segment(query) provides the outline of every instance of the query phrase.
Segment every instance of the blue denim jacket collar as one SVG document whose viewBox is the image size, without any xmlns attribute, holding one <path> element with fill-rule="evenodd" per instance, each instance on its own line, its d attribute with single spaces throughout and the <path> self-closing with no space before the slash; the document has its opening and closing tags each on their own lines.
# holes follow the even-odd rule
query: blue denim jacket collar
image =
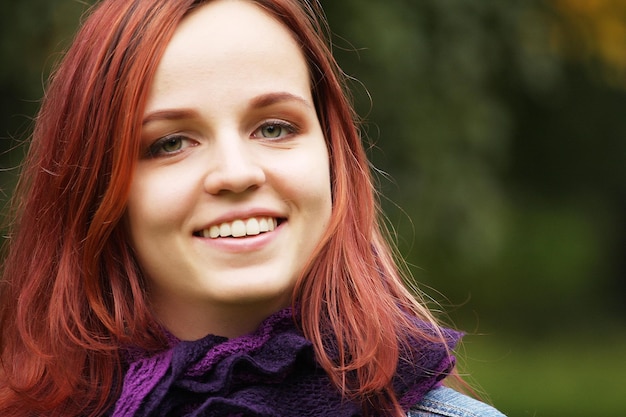
<svg viewBox="0 0 626 417">
<path fill-rule="evenodd" d="M 407 417 L 502 417 L 506 417 L 501 412 L 486 404 L 462 394 L 452 389 L 445 387 L 439 387 L 432 390 L 424 396 L 420 402 L 409 410 Z"/>
</svg>

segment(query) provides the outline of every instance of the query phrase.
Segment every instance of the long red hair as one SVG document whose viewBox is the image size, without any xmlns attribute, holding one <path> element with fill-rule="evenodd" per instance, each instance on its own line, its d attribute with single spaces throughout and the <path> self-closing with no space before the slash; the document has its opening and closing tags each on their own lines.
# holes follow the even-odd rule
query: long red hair
<svg viewBox="0 0 626 417">
<path fill-rule="evenodd" d="M 181 19 L 202 0 L 108 0 L 92 10 L 50 82 L 36 122 L 29 152 L 13 202 L 14 218 L 6 244 L 8 251 L 3 267 L 0 291 L 0 410 L 5 417 L 46 412 L 46 416 L 100 415 L 114 400 L 123 371 L 119 354 L 120 346 L 135 345 L 152 351 L 165 348 L 164 336 L 150 310 L 143 279 L 129 243 L 123 220 L 130 183 L 139 151 L 141 120 L 150 84 L 164 49 Z M 356 116 L 346 93 L 345 79 L 331 53 L 321 8 L 314 2 L 299 0 L 253 0 L 283 23 L 301 45 L 308 62 L 318 115 L 326 136 L 331 160 L 333 211 L 330 226 L 294 290 L 294 301 L 301 309 L 303 332 L 314 344 L 319 361 L 341 392 L 364 405 L 364 410 L 393 415 L 402 415 L 391 384 L 405 338 L 431 338 L 408 323 L 407 314 L 435 324 L 427 308 L 405 288 L 390 244 L 385 240 L 369 164 L 357 129 Z M 338 358 L 329 356 L 325 346 L 330 336 L 340 348 Z"/>
</svg>

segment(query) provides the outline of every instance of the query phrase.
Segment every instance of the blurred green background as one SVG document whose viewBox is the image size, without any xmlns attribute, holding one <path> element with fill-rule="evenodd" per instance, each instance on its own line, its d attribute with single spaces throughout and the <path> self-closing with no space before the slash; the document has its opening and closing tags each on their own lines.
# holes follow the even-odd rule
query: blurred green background
<svg viewBox="0 0 626 417">
<path fill-rule="evenodd" d="M 324 5 L 333 31 L 336 57 L 350 78 L 356 106 L 364 119 L 364 133 L 372 144 L 369 153 L 376 167 L 390 226 L 396 231 L 399 246 L 411 265 L 417 283 L 447 311 L 451 322 L 469 332 L 460 354 L 461 364 L 496 406 L 511 416 L 563 417 L 626 416 L 626 116 L 626 1 L 614 0 L 324 0 Z M 16 181 L 17 170 L 47 76 L 69 42 L 87 2 L 76 0 L 22 0 L 3 5 L 0 17 L 0 199 L 5 204 Z"/>
</svg>

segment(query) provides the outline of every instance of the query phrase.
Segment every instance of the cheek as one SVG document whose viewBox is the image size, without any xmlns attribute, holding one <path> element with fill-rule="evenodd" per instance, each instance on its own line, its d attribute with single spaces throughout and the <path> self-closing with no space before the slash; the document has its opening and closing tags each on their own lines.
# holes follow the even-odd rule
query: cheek
<svg viewBox="0 0 626 417">
<path fill-rule="evenodd" d="M 316 222 L 322 220 L 326 221 L 330 215 L 332 203 L 331 192 L 331 182 L 329 170 L 329 164 L 326 158 L 326 152 L 316 152 L 320 155 L 316 158 L 312 158 L 307 155 L 301 159 L 294 158 L 286 169 L 282 172 L 283 184 L 288 190 L 287 194 L 290 195 L 294 202 L 298 202 L 301 210 L 306 211 L 308 215 L 315 216 Z"/>
<path fill-rule="evenodd" d="M 156 231 L 178 224 L 183 218 L 193 194 L 185 185 L 184 181 L 177 180 L 176 176 L 154 175 L 137 174 L 131 185 L 127 211 L 131 232 L 144 231 L 152 229 Z"/>
</svg>

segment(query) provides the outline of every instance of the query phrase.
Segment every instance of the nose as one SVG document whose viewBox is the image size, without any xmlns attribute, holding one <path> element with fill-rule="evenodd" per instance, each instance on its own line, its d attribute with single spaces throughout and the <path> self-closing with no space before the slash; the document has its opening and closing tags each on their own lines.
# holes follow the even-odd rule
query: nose
<svg viewBox="0 0 626 417">
<path fill-rule="evenodd" d="M 204 183 L 205 190 L 209 193 L 215 195 L 227 193 L 241 193 L 258 187 L 265 182 L 265 173 L 258 158 L 253 151 L 254 144 L 247 138 L 241 138 L 230 135 L 214 141 L 212 145 L 211 159 Z"/>
</svg>

